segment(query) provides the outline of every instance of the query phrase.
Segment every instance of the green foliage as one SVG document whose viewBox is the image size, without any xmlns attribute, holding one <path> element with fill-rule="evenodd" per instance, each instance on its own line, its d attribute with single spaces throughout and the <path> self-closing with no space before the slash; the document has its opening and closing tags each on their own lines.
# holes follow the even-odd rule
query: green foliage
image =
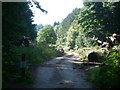
<svg viewBox="0 0 120 90">
<path fill-rule="evenodd" d="M 67 38 L 65 37 L 67 36 L 67 32 L 69 32 L 69 28 L 71 27 L 72 23 L 76 17 L 77 14 L 78 16 L 78 14 L 80 10 L 81 9 L 76 8 L 63 20 L 59 26 L 60 27 L 56 30 L 57 34 L 57 44 L 67 45 L 66 44 L 67 39 L 66 41 Z M 69 42 L 68 41 L 68 43 L 69 43 Z"/>
<path fill-rule="evenodd" d="M 57 43 L 56 42 L 56 40 L 57 38 L 53 28 L 51 25 L 45 25 L 42 29 L 38 31 L 37 38 L 37 42 L 40 43 L 53 44 Z"/>
<path fill-rule="evenodd" d="M 3 84 L 3 88 L 12 87 L 14 83 L 11 82 L 17 82 L 15 83 L 20 85 L 24 84 L 31 83 L 33 79 L 32 75 L 29 69 L 29 65 L 27 64 L 25 69 L 26 73 L 24 77 L 21 77 L 20 63 L 21 61 L 21 54 L 19 53 L 20 54 L 16 53 L 21 51 L 17 51 L 18 49 L 17 50 L 13 49 L 12 49 L 5 55 L 3 55 L 2 67 L 3 65 L 2 69 L 3 73 L 2 71 Z M 22 51 L 21 53 L 23 53 Z"/>
<path fill-rule="evenodd" d="M 36 31 L 34 29 L 35 25 L 32 25 L 32 18 L 31 18 L 33 15 L 31 10 L 30 10 L 27 2 L 6 2 L 2 3 L 2 27 L 3 29 L 2 34 L 3 38 L 2 36 L 3 41 L 2 46 L 3 46 L 2 50 L 3 48 L 3 52 L 7 52 L 11 47 L 11 43 L 16 41 L 23 36 L 23 35 L 28 36 L 34 40 L 36 36 Z"/>
<path fill-rule="evenodd" d="M 79 48 L 86 47 L 90 47 L 95 45 L 95 41 L 94 37 L 90 38 L 92 37 L 88 37 L 85 35 L 86 34 L 81 31 L 79 31 L 79 34 L 76 39 L 76 44 Z"/>
<path fill-rule="evenodd" d="M 82 28 L 82 30 L 86 33 L 88 37 L 92 37 L 94 36 L 98 38 L 103 40 L 104 38 L 105 40 L 106 35 L 114 33 L 119 33 L 118 29 L 117 31 L 118 26 L 115 30 L 114 24 L 118 22 L 116 22 L 113 20 L 118 18 L 116 16 L 115 12 L 116 14 L 115 8 L 119 8 L 119 6 L 114 5 L 117 3 L 112 3 L 108 2 L 108 3 L 97 2 L 91 3 L 90 2 L 86 4 L 83 10 L 81 10 L 81 12 L 78 17 L 79 21 L 78 23 L 79 23 Z M 119 2 L 118 4 L 120 4 Z M 113 19 L 110 19 L 111 18 Z"/>
<path fill-rule="evenodd" d="M 29 66 L 30 64 L 41 63 L 46 61 L 52 59 L 60 54 L 59 51 L 57 51 L 54 47 L 50 47 L 42 44 L 37 45 L 39 46 L 30 47 L 26 47 L 12 48 L 10 49 L 9 53 L 5 54 L 3 54 L 3 64 L 2 62 L 3 69 L 2 67 L 3 74 L 2 72 L 3 76 L 3 87 L 7 87 L 7 84 L 10 85 L 11 81 L 17 80 L 17 84 L 18 83 L 25 85 L 28 85 L 26 84 L 32 83 L 33 79 L 33 78 L 32 74 L 30 70 L 30 66 Z M 19 65 L 20 67 L 21 55 L 23 53 L 27 54 L 26 55 L 27 64 L 26 67 L 26 74 L 24 78 L 22 76 L 21 78 L 20 69 Z"/>
<path fill-rule="evenodd" d="M 57 43 L 66 46 L 73 48 L 76 46 L 81 47 L 88 47 L 96 45 L 95 37 L 101 40 L 105 40 L 106 36 L 110 35 L 114 33 L 120 33 L 119 28 L 120 28 L 119 21 L 119 16 L 117 15 L 120 15 L 119 11 L 120 6 L 120 2 L 86 2 L 85 1 L 84 6 L 82 9 L 77 9 L 68 15 L 62 22 L 59 26 L 57 33 Z M 73 34 L 77 32 L 77 34 Z"/>
<path fill-rule="evenodd" d="M 16 50 L 20 50 L 16 48 L 12 48 L 12 43 L 15 42 L 23 36 L 23 35 L 28 36 L 33 40 L 35 39 L 36 35 L 36 31 L 34 29 L 35 25 L 32 25 L 32 18 L 31 18 L 33 15 L 31 10 L 30 10 L 27 2 L 9 2 L 10 3 L 6 2 L 2 3 L 2 26 L 3 30 L 2 35 L 3 36 L 2 39 L 3 40 L 2 45 L 2 67 L 3 65 L 2 69 L 3 83 L 3 87 L 9 87 L 12 83 L 12 81 L 15 81 L 21 78 L 20 74 L 20 70 L 19 66 L 21 58 L 21 54 L 16 53 L 21 51 L 22 50 L 18 51 Z M 32 79 L 30 75 L 26 74 L 24 82 L 26 82 L 27 83 L 32 81 Z M 26 66 L 27 73 L 30 73 L 29 69 Z"/>
<path fill-rule="evenodd" d="M 11 87 L 15 82 L 20 85 L 21 83 L 23 84 L 27 84 L 32 82 L 33 78 L 33 77 L 30 70 L 29 65 L 29 64 L 40 63 L 53 58 L 55 56 L 57 56 L 58 52 L 52 47 L 41 46 L 27 47 L 14 47 L 14 45 L 11 45 L 17 41 L 24 35 L 31 38 L 33 40 L 35 39 L 37 34 L 35 30 L 35 25 L 33 24 L 32 23 L 33 20 L 32 19 L 33 14 L 29 7 L 28 2 L 9 2 L 5 2 L 3 3 L 2 4 L 2 25 L 3 30 L 2 35 L 3 35 L 2 40 L 3 38 L 2 47 L 2 51 L 3 49 L 2 56 L 2 74 L 3 78 L 2 82 L 3 84 L 3 88 L 6 87 Z M 20 67 L 21 55 L 23 53 L 27 54 L 26 55 L 27 63 L 25 70 L 26 68 L 26 72 L 25 77 L 21 77 Z M 42 12 L 46 12 L 47 14 L 47 11 L 41 8 L 38 2 L 33 0 L 32 2 L 36 5 L 36 7 L 40 9 Z M 54 34 L 50 34 L 53 36 L 54 36 Z M 55 43 L 54 39 L 52 42 L 54 41 Z M 30 5 L 30 2 L 29 3 Z"/>
<path fill-rule="evenodd" d="M 3 50 L 3 63 L 2 61 L 3 67 L 3 86 L 7 84 L 5 83 L 10 83 L 11 80 L 16 79 L 22 83 L 26 84 L 32 81 L 32 77 L 30 72 L 29 69 L 29 65 L 27 65 L 26 70 L 26 75 L 24 79 L 23 80 L 20 76 L 19 64 L 21 59 L 21 54 L 25 52 L 27 59 L 28 63 L 41 63 L 47 60 L 49 60 L 61 53 L 60 52 L 56 50 L 54 46 L 52 45 L 56 44 L 62 48 L 67 47 L 71 47 L 69 48 L 74 49 L 76 47 L 82 48 L 82 50 L 78 49 L 79 54 L 82 54 L 82 59 L 86 59 L 88 52 L 87 50 L 82 47 L 90 47 L 95 45 L 95 38 L 97 38 L 101 40 L 104 40 L 107 35 L 115 33 L 120 33 L 120 22 L 119 24 L 120 18 L 119 19 L 120 13 L 120 2 L 89 2 L 85 2 L 84 4 L 85 6 L 81 9 L 74 9 L 72 13 L 71 13 L 59 24 L 55 24 L 55 26 L 46 25 L 41 28 L 38 32 L 37 41 L 37 46 L 33 47 L 34 48 L 28 47 L 10 48 L 12 47 L 11 43 L 17 40 L 23 35 L 25 35 L 31 37 L 34 41 L 36 34 L 36 33 L 34 29 L 35 25 L 32 25 L 32 18 L 33 14 L 29 8 L 27 1 L 26 3 L 3 3 L 2 6 L 2 11 L 3 35 L 3 44 L 2 42 Z M 104 60 L 105 65 L 95 68 L 91 70 L 91 80 L 95 83 L 100 87 L 104 86 L 107 87 L 118 87 L 120 72 L 119 70 L 120 66 L 120 52 L 118 51 L 112 51 L 104 58 L 103 62 Z M 47 11 L 38 6 L 39 9 L 47 13 Z M 37 2 L 36 5 L 38 4 Z"/>
<path fill-rule="evenodd" d="M 78 37 L 77 35 L 76 43 L 78 46 L 79 47 L 85 47 L 85 44 L 84 46 L 85 43 L 84 44 L 85 37 L 86 36 L 82 33 L 79 33 Z"/>
<path fill-rule="evenodd" d="M 119 87 L 120 76 L 119 78 L 120 74 L 120 52 L 116 50 L 114 50 L 110 51 L 110 52 L 106 57 L 105 55 L 103 62 L 104 60 L 104 65 L 100 66 L 102 67 L 92 69 L 91 72 L 91 76 L 90 80 L 95 83 L 98 87 L 105 88 L 112 88 Z"/>
<path fill-rule="evenodd" d="M 66 42 L 66 46 L 70 47 L 70 49 L 73 49 L 75 47 L 75 43 L 76 39 L 75 41 L 77 34 L 78 36 L 78 32 L 77 29 L 76 29 L 72 26 L 71 26 L 68 31 L 67 33 Z"/>
</svg>

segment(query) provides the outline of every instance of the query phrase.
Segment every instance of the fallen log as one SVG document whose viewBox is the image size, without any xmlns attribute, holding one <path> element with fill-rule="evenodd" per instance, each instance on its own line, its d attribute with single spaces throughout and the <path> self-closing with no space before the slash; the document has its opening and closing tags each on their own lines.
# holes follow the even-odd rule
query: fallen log
<svg viewBox="0 0 120 90">
<path fill-rule="evenodd" d="M 102 62 L 102 58 L 104 55 L 104 53 L 100 52 L 92 52 L 88 54 L 88 61 L 91 62 Z"/>
</svg>

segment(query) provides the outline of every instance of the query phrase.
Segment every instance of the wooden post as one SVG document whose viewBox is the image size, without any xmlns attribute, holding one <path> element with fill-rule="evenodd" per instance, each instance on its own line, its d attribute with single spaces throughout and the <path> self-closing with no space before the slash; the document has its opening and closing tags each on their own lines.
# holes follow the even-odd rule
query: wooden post
<svg viewBox="0 0 120 90">
<path fill-rule="evenodd" d="M 26 62 L 26 56 L 24 52 L 21 56 L 20 68 L 21 70 L 21 76 L 25 77 L 23 76 L 25 76 L 25 72 Z"/>
</svg>

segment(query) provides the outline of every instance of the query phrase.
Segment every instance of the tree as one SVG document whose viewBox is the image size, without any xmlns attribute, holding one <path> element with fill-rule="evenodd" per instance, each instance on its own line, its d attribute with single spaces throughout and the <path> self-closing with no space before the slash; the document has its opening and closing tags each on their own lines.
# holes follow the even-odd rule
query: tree
<svg viewBox="0 0 120 90">
<path fill-rule="evenodd" d="M 56 40 L 57 38 L 53 28 L 51 25 L 45 25 L 42 29 L 38 31 L 37 38 L 37 42 L 40 43 L 51 44 L 55 44 L 56 42 Z"/>
<path fill-rule="evenodd" d="M 4 2 L 2 5 L 2 15 L 3 33 L 2 31 L 3 39 L 3 44 L 2 42 L 3 48 L 3 52 L 4 50 L 7 51 L 10 49 L 12 41 L 13 42 L 14 42 L 23 36 L 23 35 L 31 37 L 33 39 L 35 39 L 36 35 L 36 33 L 35 28 L 34 30 L 35 25 L 32 25 L 32 17 L 33 15 L 31 10 L 30 10 L 27 2 L 11 2 L 7 3 L 9 2 Z"/>
<path fill-rule="evenodd" d="M 68 31 L 67 33 L 66 42 L 66 46 L 69 47 L 71 48 L 69 49 L 71 49 L 75 48 L 76 40 L 77 35 L 78 37 L 79 32 L 78 27 L 77 29 L 76 25 L 71 25 L 71 26 Z"/>
<path fill-rule="evenodd" d="M 59 28 L 56 30 L 57 34 L 57 38 L 58 36 L 57 40 L 57 44 L 61 44 L 65 45 L 66 41 L 67 32 L 69 29 L 77 14 L 79 13 L 80 9 L 76 8 L 60 23 Z"/>
<path fill-rule="evenodd" d="M 120 2 L 85 2 L 84 5 L 85 6 L 81 9 L 76 10 L 76 14 L 73 12 L 66 17 L 62 22 L 59 27 L 58 31 L 57 32 L 57 43 L 69 46 L 74 46 L 76 45 L 80 47 L 84 46 L 84 47 L 88 46 L 95 45 L 95 39 L 97 38 L 103 41 L 105 41 L 107 36 L 112 34 L 115 33 L 120 34 L 120 30 L 119 32 L 120 26 L 119 22 L 120 8 Z M 72 35 L 77 31 L 79 33 L 75 36 Z M 67 35 L 67 39 L 66 37 Z M 73 39 L 74 37 L 74 41 Z"/>
</svg>

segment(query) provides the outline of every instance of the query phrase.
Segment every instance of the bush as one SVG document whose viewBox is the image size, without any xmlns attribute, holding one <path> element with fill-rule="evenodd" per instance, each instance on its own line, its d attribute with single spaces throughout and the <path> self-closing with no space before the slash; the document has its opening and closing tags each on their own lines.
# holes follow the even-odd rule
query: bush
<svg viewBox="0 0 120 90">
<path fill-rule="evenodd" d="M 7 87 L 8 86 L 9 88 L 9 84 L 11 83 L 11 81 L 17 80 L 17 81 L 22 83 L 23 84 L 31 83 L 33 79 L 33 77 L 29 67 L 29 64 L 40 63 L 44 62 L 53 58 L 59 55 L 58 54 L 59 52 L 53 47 L 49 47 L 45 45 L 37 45 L 39 46 L 31 47 L 21 47 L 11 48 L 11 50 L 7 53 L 6 54 L 4 53 L 2 57 L 3 57 L 2 66 L 4 67 L 2 68 L 3 74 L 2 72 L 3 78 L 3 87 Z M 26 74 L 24 78 L 21 78 L 21 74 L 20 69 L 19 65 L 20 67 L 21 55 L 23 53 L 27 54 L 26 55 L 27 64 L 26 67 Z"/>
<path fill-rule="evenodd" d="M 116 50 L 111 50 L 109 54 L 105 56 L 103 62 L 104 64 L 99 67 L 100 68 L 95 68 L 89 71 L 91 72 L 90 80 L 98 86 L 98 87 L 103 88 L 112 88 L 119 87 L 120 75 L 120 52 Z"/>
</svg>

